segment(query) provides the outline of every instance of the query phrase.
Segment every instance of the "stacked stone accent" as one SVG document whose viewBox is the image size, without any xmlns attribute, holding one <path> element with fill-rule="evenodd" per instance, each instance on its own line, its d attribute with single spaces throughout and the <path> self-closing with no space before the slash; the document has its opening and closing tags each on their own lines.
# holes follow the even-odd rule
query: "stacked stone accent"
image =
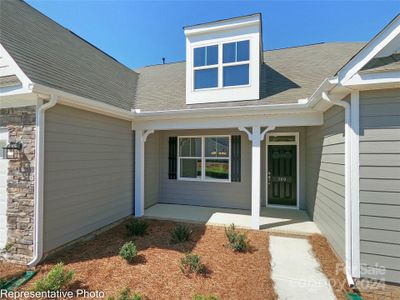
<svg viewBox="0 0 400 300">
<path fill-rule="evenodd" d="M 35 141 L 36 119 L 36 106 L 30 106 L 28 107 L 12 108 L 0 109 L 0 127 L 7 127 L 9 134 L 9 142 L 22 142 L 23 147 L 18 160 L 10 160 L 8 166 L 8 181 L 7 188 L 8 196 L 7 217 L 8 229 L 6 249 L 1 251 L 0 258 L 11 262 L 25 264 L 33 257 L 33 237 L 34 215 L 34 185 L 35 163 Z"/>
</svg>

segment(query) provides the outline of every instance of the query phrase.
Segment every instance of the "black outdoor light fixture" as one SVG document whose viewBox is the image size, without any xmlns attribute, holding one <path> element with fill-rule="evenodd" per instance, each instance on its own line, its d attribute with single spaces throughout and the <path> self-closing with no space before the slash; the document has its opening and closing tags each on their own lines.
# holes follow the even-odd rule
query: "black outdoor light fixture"
<svg viewBox="0 0 400 300">
<path fill-rule="evenodd" d="M 6 159 L 15 160 L 19 158 L 19 155 L 22 149 L 22 143 L 20 142 L 11 142 L 4 147 L 3 148 L 3 157 Z"/>
</svg>

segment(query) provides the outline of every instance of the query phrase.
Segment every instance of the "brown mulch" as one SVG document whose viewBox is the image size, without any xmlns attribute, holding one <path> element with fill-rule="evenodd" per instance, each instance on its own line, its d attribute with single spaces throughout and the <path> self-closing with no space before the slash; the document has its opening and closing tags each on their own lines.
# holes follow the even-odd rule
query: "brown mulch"
<svg viewBox="0 0 400 300">
<path fill-rule="evenodd" d="M 320 263 L 322 270 L 326 275 L 330 281 L 337 299 L 346 299 L 346 293 L 350 292 L 358 294 L 365 300 L 396 300 L 400 299 L 400 286 L 387 284 L 382 282 L 372 281 L 364 279 L 357 282 L 356 284 L 356 288 L 352 289 L 348 287 L 344 270 L 344 264 L 337 256 L 330 246 L 326 238 L 321 235 L 315 234 L 309 237 L 310 242 L 315 256 L 316 256 Z"/>
<path fill-rule="evenodd" d="M 309 242 L 311 243 L 313 252 L 315 256 L 318 260 L 321 266 L 322 270 L 330 281 L 333 291 L 338 300 L 346 300 L 346 293 L 351 291 L 347 284 L 346 276 L 344 272 L 344 267 L 343 263 L 337 256 L 330 246 L 327 240 L 324 236 L 318 234 L 314 234 L 309 237 Z"/>
<path fill-rule="evenodd" d="M 2 261 L 0 261 L 0 279 L 5 281 L 10 279 L 18 277 L 23 274 L 26 270 L 27 269 L 26 266 L 22 265 L 14 264 Z"/>
<path fill-rule="evenodd" d="M 61 261 L 66 265 L 66 269 L 72 269 L 76 272 L 71 289 L 84 288 L 92 291 L 101 289 L 108 296 L 115 296 L 123 289 L 127 287 L 146 296 L 146 299 L 192 299 L 195 294 L 214 295 L 221 299 L 253 299 L 276 299 L 271 276 L 269 245 L 269 239 L 266 232 L 246 230 L 252 248 L 246 253 L 236 253 L 226 246 L 227 241 L 225 235 L 224 228 L 194 224 L 186 224 L 193 229 L 192 241 L 176 245 L 170 245 L 170 232 L 177 223 L 169 221 L 151 220 L 145 220 L 150 224 L 147 236 L 134 238 L 135 243 L 139 251 L 137 259 L 130 265 L 117 255 L 119 250 L 124 243 L 133 239 L 126 235 L 125 222 L 99 235 L 95 239 L 65 250 L 48 260 L 38 268 L 38 275 L 23 289 L 28 289 L 32 286 L 33 282 L 47 273 L 54 264 Z M 185 276 L 180 269 L 180 260 L 186 251 L 200 255 L 208 271 L 205 276 L 199 275 Z"/>
</svg>

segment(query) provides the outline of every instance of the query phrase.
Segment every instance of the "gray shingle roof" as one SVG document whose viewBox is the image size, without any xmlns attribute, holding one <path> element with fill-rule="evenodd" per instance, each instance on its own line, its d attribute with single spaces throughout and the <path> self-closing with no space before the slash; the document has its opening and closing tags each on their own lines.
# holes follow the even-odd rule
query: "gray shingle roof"
<svg viewBox="0 0 400 300">
<path fill-rule="evenodd" d="M 390 71 L 399 70 L 400 68 L 400 53 L 396 53 L 389 56 L 383 57 L 374 58 L 369 61 L 361 70 L 361 72 L 368 73 L 373 72 Z"/>
<path fill-rule="evenodd" d="M 185 62 L 151 66 L 134 70 L 139 74 L 137 91 L 135 101 L 135 108 L 145 111 L 171 110 L 200 107 L 229 106 L 267 104 L 295 103 L 298 99 L 310 97 L 326 77 L 331 76 L 366 44 L 364 43 L 323 43 L 312 45 L 288 48 L 264 52 L 264 62 L 261 73 L 260 94 L 260 100 L 240 101 L 209 104 L 185 105 Z"/>
<path fill-rule="evenodd" d="M 128 110 L 132 109 L 136 83 L 138 75 L 136 73 L 95 47 L 34 9 L 22 1 L 16 0 L 12 1 L 6 0 L 0 0 L 0 42 L 5 48 L 28 77 L 35 83 L 41 84 L 119 107 Z"/>
</svg>

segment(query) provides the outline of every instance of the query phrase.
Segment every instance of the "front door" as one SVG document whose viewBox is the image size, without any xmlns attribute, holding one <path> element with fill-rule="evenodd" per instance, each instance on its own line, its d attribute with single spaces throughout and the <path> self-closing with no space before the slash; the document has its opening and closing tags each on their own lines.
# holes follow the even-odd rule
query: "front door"
<svg viewBox="0 0 400 300">
<path fill-rule="evenodd" d="M 268 205 L 274 205 L 297 206 L 296 196 L 297 186 L 297 180 L 296 176 L 297 172 L 296 168 L 297 166 L 297 152 L 296 145 L 268 145 L 268 172 L 267 176 L 268 184 Z"/>
</svg>

